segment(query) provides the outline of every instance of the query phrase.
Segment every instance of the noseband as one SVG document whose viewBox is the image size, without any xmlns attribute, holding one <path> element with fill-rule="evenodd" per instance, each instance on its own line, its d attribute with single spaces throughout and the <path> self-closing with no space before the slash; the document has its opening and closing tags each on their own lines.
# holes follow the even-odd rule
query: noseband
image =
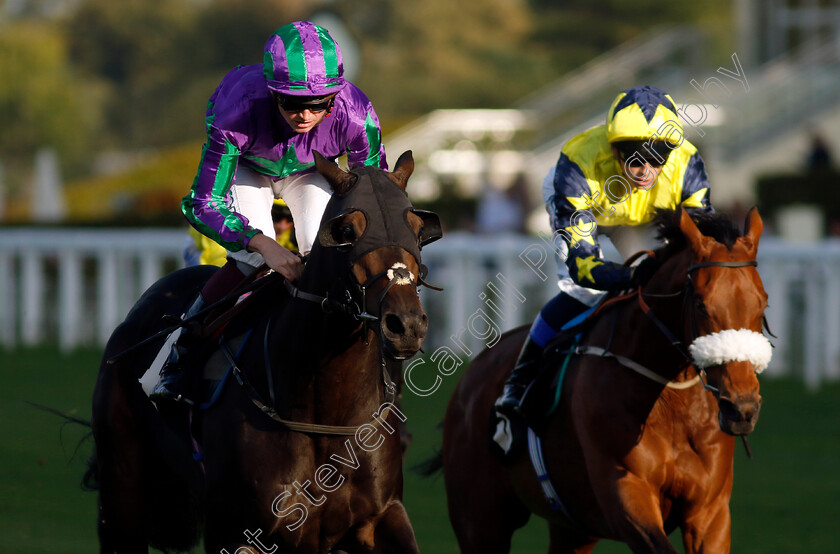
<svg viewBox="0 0 840 554">
<path fill-rule="evenodd" d="M 297 298 L 318 304 L 324 313 L 343 313 L 350 316 L 354 319 L 366 323 L 376 323 L 381 321 L 381 305 L 388 291 L 395 285 L 415 284 L 415 276 L 403 263 L 395 263 L 392 267 L 377 273 L 361 284 L 355 282 L 343 289 L 343 299 L 339 301 L 329 297 L 329 293 L 325 297 L 300 290 L 287 280 L 283 283 L 292 298 Z M 379 314 L 372 314 L 366 311 L 367 299 L 367 289 L 375 282 L 384 277 L 388 279 L 388 283 L 382 291 L 377 302 Z M 417 276 L 416 287 L 424 285 L 430 288 L 436 288 L 426 283 L 422 275 Z M 421 265 L 421 272 L 426 273 L 427 269 L 425 265 Z M 351 291 L 351 287 L 358 292 L 354 295 Z M 360 302 L 353 299 L 360 298 Z"/>
</svg>

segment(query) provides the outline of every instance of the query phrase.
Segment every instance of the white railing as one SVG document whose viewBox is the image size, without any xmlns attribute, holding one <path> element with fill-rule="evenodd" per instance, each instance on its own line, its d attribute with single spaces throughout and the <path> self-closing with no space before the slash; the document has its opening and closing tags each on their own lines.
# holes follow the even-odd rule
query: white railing
<svg viewBox="0 0 840 554">
<path fill-rule="evenodd" d="M 104 344 L 142 292 L 165 273 L 183 265 L 181 254 L 187 238 L 185 231 L 154 229 L 0 229 L 0 344 L 10 349 L 18 345 L 30 346 L 57 339 L 63 351 L 85 344 Z"/>
<path fill-rule="evenodd" d="M 0 229 L 0 345 L 8 349 L 56 341 L 65 351 L 81 345 L 103 345 L 141 293 L 158 278 L 182 265 L 181 253 L 187 237 L 185 231 L 149 229 Z M 422 288 L 423 302 L 432 323 L 425 347 L 428 354 L 443 346 L 464 347 L 475 355 L 504 331 L 530 322 L 544 303 L 555 294 L 555 263 L 549 243 L 537 237 L 509 236 L 486 237 L 453 232 L 443 240 L 424 249 L 424 261 L 429 267 L 428 281 L 445 287 L 444 293 Z M 808 244 L 791 244 L 765 237 L 760 247 L 759 270 L 770 300 L 767 315 L 771 328 L 778 337 L 768 375 L 801 375 L 809 387 L 816 388 L 822 381 L 840 379 L 840 278 L 840 240 Z"/>
</svg>

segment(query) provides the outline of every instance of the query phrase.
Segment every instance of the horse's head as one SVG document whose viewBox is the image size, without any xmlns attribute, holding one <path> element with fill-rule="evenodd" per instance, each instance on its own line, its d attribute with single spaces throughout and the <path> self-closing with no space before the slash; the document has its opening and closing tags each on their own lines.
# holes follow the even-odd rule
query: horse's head
<svg viewBox="0 0 840 554">
<path fill-rule="evenodd" d="M 744 235 L 721 242 L 715 238 L 704 235 L 686 211 L 681 210 L 679 226 L 689 245 L 691 255 L 686 286 L 687 326 L 686 332 L 690 341 L 689 351 L 698 370 L 706 370 L 709 385 L 715 388 L 719 409 L 719 422 L 721 430 L 731 435 L 746 435 L 752 432 L 757 421 L 761 403 L 757 374 L 767 366 L 771 353 L 771 345 L 762 333 L 767 296 L 756 268 L 756 255 L 763 224 L 757 209 L 753 208 L 748 215 Z"/>
<path fill-rule="evenodd" d="M 420 249 L 424 245 L 441 237 L 441 230 L 438 215 L 413 208 L 405 192 L 407 181 L 415 166 L 409 150 L 400 156 L 392 173 L 372 167 L 357 168 L 348 173 L 316 152 L 316 167 L 330 185 L 334 193 L 324 213 L 318 235 L 319 250 L 332 256 L 331 291 L 343 289 L 344 299 L 357 304 L 364 313 L 378 319 L 383 352 L 393 358 L 402 359 L 412 356 L 418 351 L 427 331 L 428 322 L 417 293 L 422 271 Z"/>
</svg>

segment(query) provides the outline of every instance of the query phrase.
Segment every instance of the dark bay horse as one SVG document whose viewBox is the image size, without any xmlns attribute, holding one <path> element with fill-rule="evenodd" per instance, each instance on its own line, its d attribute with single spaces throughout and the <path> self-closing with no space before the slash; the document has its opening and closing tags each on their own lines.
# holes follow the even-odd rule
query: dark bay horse
<svg viewBox="0 0 840 554">
<path fill-rule="evenodd" d="M 467 369 L 451 399 L 444 423 L 442 458 L 450 518 L 463 553 L 508 553 L 512 534 L 534 513 L 550 522 L 550 553 L 591 552 L 600 537 L 628 543 L 633 552 L 676 553 L 667 535 L 680 527 L 686 553 L 730 551 L 729 502 L 732 490 L 735 436 L 750 434 L 757 420 L 761 399 L 756 375 L 769 361 L 770 342 L 761 334 L 767 297 L 754 263 L 763 223 L 756 209 L 749 214 L 744 236 L 720 215 L 695 221 L 684 211 L 664 216 L 661 231 L 668 244 L 655 253 L 663 263 L 644 289 L 626 300 L 609 305 L 581 340 L 582 355 L 574 356 L 567 370 L 560 403 L 540 432 L 547 472 L 570 518 L 549 507 L 527 452 L 520 452 L 507 466 L 499 462 L 488 448 L 490 412 L 528 331 L 525 327 L 509 332 L 492 348 L 481 353 Z M 696 368 L 706 368 L 703 381 Z M 613 357 L 598 355 L 607 349 Z M 637 365 L 642 374 L 627 367 Z"/>
<path fill-rule="evenodd" d="M 316 155 L 316 167 L 335 191 L 325 212 L 317 240 L 297 286 L 274 279 L 244 313 L 230 323 L 216 344 L 233 372 L 214 406 L 198 414 L 181 405 L 152 405 L 136 382 L 151 362 L 163 338 L 120 358 L 114 356 L 166 327 L 162 315 L 181 313 L 213 270 L 206 267 L 189 268 L 165 277 L 144 294 L 108 342 L 94 393 L 92 422 L 97 452 L 91 468 L 99 485 L 99 534 L 102 553 L 147 552 L 150 545 L 163 551 L 191 549 L 203 535 L 207 552 L 231 554 L 289 552 L 419 552 L 402 499 L 401 447 L 397 424 L 406 418 L 393 402 L 399 361 L 418 352 L 428 325 L 416 289 L 422 282 L 420 248 L 441 235 L 437 215 L 413 209 L 404 190 L 414 165 L 410 152 L 404 153 L 391 173 L 370 167 L 348 172 Z"/>
</svg>

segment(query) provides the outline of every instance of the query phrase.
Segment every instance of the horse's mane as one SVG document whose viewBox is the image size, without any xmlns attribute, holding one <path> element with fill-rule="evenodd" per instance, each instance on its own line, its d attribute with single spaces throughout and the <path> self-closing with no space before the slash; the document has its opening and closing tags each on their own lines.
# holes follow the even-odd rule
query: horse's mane
<svg viewBox="0 0 840 554">
<path fill-rule="evenodd" d="M 665 244 L 656 251 L 657 259 L 664 261 L 688 247 L 687 239 L 680 229 L 681 211 L 658 209 L 654 218 L 654 224 L 657 229 L 657 238 Z M 725 245 L 728 249 L 732 248 L 737 238 L 742 237 L 742 232 L 732 221 L 728 216 L 720 213 L 708 213 L 689 210 L 690 215 L 702 234 L 708 236 Z"/>
</svg>

